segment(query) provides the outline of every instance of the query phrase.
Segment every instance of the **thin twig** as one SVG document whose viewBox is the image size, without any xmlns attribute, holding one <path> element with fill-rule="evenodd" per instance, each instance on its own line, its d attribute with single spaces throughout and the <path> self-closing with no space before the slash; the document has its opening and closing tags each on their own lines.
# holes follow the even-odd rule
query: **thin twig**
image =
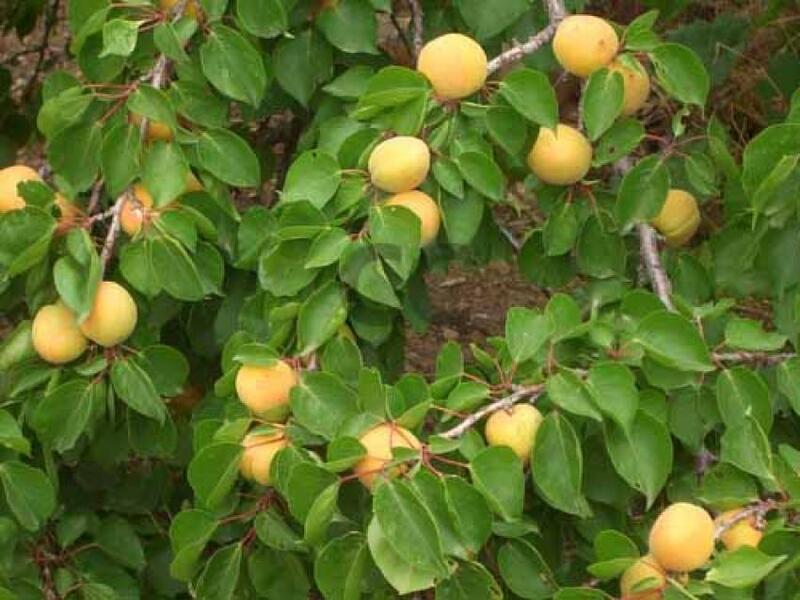
<svg viewBox="0 0 800 600">
<path fill-rule="evenodd" d="M 549 42 L 555 33 L 558 25 L 564 18 L 567 13 L 563 0 L 545 0 L 547 5 L 549 20 L 548 25 L 525 42 L 510 49 L 497 56 L 488 63 L 487 70 L 490 75 L 504 67 L 520 60 L 526 56 L 533 53 Z"/>
<path fill-rule="evenodd" d="M 413 33 L 413 42 L 415 58 L 418 57 L 424 43 L 423 30 L 423 18 L 424 14 L 420 5 L 419 0 L 408 0 L 408 2 L 412 17 Z"/>
<path fill-rule="evenodd" d="M 509 395 L 503 398 L 483 407 L 479 410 L 469 416 L 456 426 L 438 435 L 444 438 L 451 439 L 458 438 L 483 418 L 498 411 L 510 409 L 515 404 L 527 399 L 532 403 L 545 391 L 545 384 L 539 384 L 533 386 L 525 387 L 518 389 Z"/>
<path fill-rule="evenodd" d="M 120 227 L 120 217 L 123 204 L 130 193 L 129 189 L 116 200 L 112 210 L 112 219 L 103 247 L 101 254 L 101 264 L 104 270 L 110 261 L 115 243 L 119 233 Z"/>
<path fill-rule="evenodd" d="M 768 499 L 763 500 L 744 508 L 731 517 L 726 519 L 717 526 L 715 530 L 715 539 L 718 539 L 725 533 L 738 523 L 751 517 L 756 516 L 759 521 L 763 520 L 766 514 L 770 511 L 780 507 L 780 503 L 775 500 Z"/>
<path fill-rule="evenodd" d="M 661 301 L 670 312 L 675 312 L 675 308 L 671 298 L 672 288 L 671 283 L 661 262 L 659 253 L 657 236 L 655 231 L 649 224 L 641 223 L 636 226 L 640 240 L 640 247 L 642 256 L 650 281 L 655 292 Z"/>
<path fill-rule="evenodd" d="M 797 357 L 797 354 L 788 352 L 773 354 L 761 352 L 737 351 L 735 352 L 718 352 L 713 354 L 713 361 L 720 363 L 726 362 L 745 363 L 767 366 L 778 364 L 791 359 Z"/>
<path fill-rule="evenodd" d="M 99 206 L 101 194 L 103 187 L 103 183 L 104 183 L 102 179 L 98 179 L 93 186 L 89 202 L 87 208 L 87 214 L 91 215 L 96 212 Z"/>
</svg>

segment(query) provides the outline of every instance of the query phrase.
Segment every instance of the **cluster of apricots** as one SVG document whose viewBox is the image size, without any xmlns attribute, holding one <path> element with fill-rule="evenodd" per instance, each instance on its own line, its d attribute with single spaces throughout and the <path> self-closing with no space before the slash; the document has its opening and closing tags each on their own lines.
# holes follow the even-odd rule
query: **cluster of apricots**
<svg viewBox="0 0 800 600">
<path fill-rule="evenodd" d="M 735 508 L 722 513 L 714 521 L 706 510 L 694 504 L 680 502 L 671 505 L 661 512 L 651 527 L 649 535 L 649 553 L 632 564 L 623 574 L 619 583 L 623 600 L 661 600 L 670 572 L 679 581 L 683 580 L 686 574 L 699 568 L 708 562 L 714 550 L 717 530 L 721 531 L 720 538 L 725 548 L 732 551 L 744 546 L 757 547 L 764 533 L 758 528 L 756 517 L 751 515 L 739 519 L 744 508 Z"/>
</svg>

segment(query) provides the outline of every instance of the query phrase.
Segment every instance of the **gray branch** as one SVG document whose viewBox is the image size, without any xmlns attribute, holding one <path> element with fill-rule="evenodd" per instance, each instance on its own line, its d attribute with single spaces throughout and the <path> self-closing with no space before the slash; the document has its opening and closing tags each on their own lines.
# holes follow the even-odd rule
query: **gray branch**
<svg viewBox="0 0 800 600">
<path fill-rule="evenodd" d="M 513 391 L 510 395 L 485 406 L 467 417 L 460 423 L 456 426 L 438 435 L 448 439 L 454 439 L 459 437 L 482 419 L 487 416 L 501 410 L 508 410 L 515 404 L 527 399 L 532 403 L 545 391 L 545 384 L 539 384 L 534 386 L 524 387 Z"/>
<path fill-rule="evenodd" d="M 648 224 L 641 223 L 637 225 L 637 229 L 639 236 L 641 253 L 650 281 L 655 292 L 661 301 L 669 311 L 674 312 L 676 311 L 671 299 L 672 288 L 671 283 L 661 262 L 659 253 L 657 236 L 655 230 Z"/>
</svg>

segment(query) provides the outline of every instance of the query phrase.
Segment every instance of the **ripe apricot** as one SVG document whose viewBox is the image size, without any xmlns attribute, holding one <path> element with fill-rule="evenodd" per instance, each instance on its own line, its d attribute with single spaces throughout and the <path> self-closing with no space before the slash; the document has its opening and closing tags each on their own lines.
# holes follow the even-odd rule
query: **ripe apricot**
<svg viewBox="0 0 800 600">
<path fill-rule="evenodd" d="M 649 538 L 650 553 L 661 566 L 669 571 L 686 572 L 693 571 L 707 562 L 714 550 L 714 523 L 707 511 L 696 505 L 681 502 L 670 505 L 658 517 L 651 528 Z"/>
<path fill-rule="evenodd" d="M 411 191 L 420 185 L 427 177 L 430 165 L 430 152 L 426 143 L 419 138 L 408 136 L 398 136 L 382 142 L 375 147 L 369 157 L 368 168 L 373 185 L 386 192 L 397 193 Z"/>
<path fill-rule="evenodd" d="M 132 201 L 129 199 L 124 199 L 120 212 L 120 225 L 123 231 L 130 236 L 134 236 L 142 230 L 143 224 L 148 217 L 148 212 L 153 206 L 154 202 L 152 196 L 144 186 L 140 184 L 133 185 L 133 194 L 136 201 Z"/>
<path fill-rule="evenodd" d="M 482 47 L 474 40 L 462 34 L 450 33 L 436 38 L 426 43 L 418 55 L 417 70 L 427 77 L 433 87 L 435 93 L 441 100 L 454 100 L 464 98 L 478 91 L 483 85 L 487 76 L 487 57 Z"/>
<path fill-rule="evenodd" d="M 104 347 L 110 347 L 119 344 L 127 339 L 136 327 L 138 316 L 138 312 L 136 304 L 129 292 L 118 283 L 111 281 L 104 281 L 99 284 L 90 313 L 80 326 L 82 333 L 91 340 Z"/>
<path fill-rule="evenodd" d="M 197 19 L 201 13 L 196 0 L 188 0 L 188 1 L 184 10 L 184 15 L 191 18 Z M 169 11 L 173 9 L 174 6 L 178 4 L 180 0 L 159 0 L 160 8 L 165 11 Z"/>
<path fill-rule="evenodd" d="M 552 47 L 556 58 L 565 70 L 580 77 L 587 77 L 595 71 L 607 66 L 617 54 L 619 47 L 619 40 L 616 32 L 610 24 L 601 18 L 590 15 L 572 15 L 564 19 L 558 26 L 552 42 Z"/>
<path fill-rule="evenodd" d="M 757 528 L 757 521 L 754 514 L 736 522 L 722 533 L 720 537 L 722 542 L 727 549 L 732 551 L 744 546 L 748 546 L 757 547 L 763 536 L 763 532 Z M 730 522 L 743 510 L 743 506 L 722 513 L 717 517 L 716 522 L 717 526 L 722 526 L 726 523 Z"/>
<path fill-rule="evenodd" d="M 161 141 L 170 142 L 174 137 L 174 133 L 169 125 L 160 121 L 148 120 L 148 124 L 146 140 L 149 141 Z M 142 116 L 136 113 L 130 113 L 130 122 L 136 126 L 140 126 L 143 120 Z"/>
<path fill-rule="evenodd" d="M 236 374 L 235 385 L 237 394 L 241 402 L 246 405 L 253 414 L 267 419 L 278 420 L 285 418 L 289 410 L 289 401 L 290 391 L 298 382 L 298 376 L 294 369 L 284 361 L 278 361 L 271 366 L 243 365 Z"/>
<path fill-rule="evenodd" d="M 665 573 L 661 567 L 651 555 L 647 555 L 639 559 L 624 572 L 620 581 L 620 589 L 623 600 L 661 600 L 662 596 L 661 590 L 665 587 L 667 582 Z M 642 585 L 648 588 L 640 591 L 633 591 L 639 583 L 650 579 L 654 581 Z"/>
<path fill-rule="evenodd" d="M 686 244 L 695 234 L 699 226 L 701 218 L 697 202 L 693 195 L 683 190 L 673 189 L 668 192 L 666 200 L 659 214 L 651 223 L 666 238 L 668 245 L 675 247 Z"/>
<path fill-rule="evenodd" d="M 541 413 L 533 406 L 529 404 L 516 404 L 509 411 L 501 410 L 494 413 L 488 418 L 485 427 L 486 438 L 490 446 L 509 446 L 519 458 L 526 464 L 530 459 L 532 449 L 534 445 L 536 433 L 543 418 Z"/>
<path fill-rule="evenodd" d="M 361 435 L 359 440 L 366 450 L 366 456 L 359 461 L 353 468 L 354 472 L 363 485 L 368 488 L 372 487 L 376 477 L 380 475 L 394 477 L 405 471 L 407 467 L 403 465 L 397 465 L 385 472 L 385 467 L 393 459 L 392 448 L 399 448 L 420 449 L 421 445 L 417 438 L 408 430 L 394 423 L 384 422 L 370 429 Z"/>
<path fill-rule="evenodd" d="M 245 449 L 240 460 L 240 472 L 245 478 L 266 486 L 270 484 L 270 468 L 275 455 L 282 449 L 288 447 L 288 441 L 283 432 L 277 432 L 273 434 L 263 434 L 251 433 L 244 438 L 241 444 Z"/>
<path fill-rule="evenodd" d="M 649 96 L 651 87 L 650 78 L 647 72 L 641 64 L 635 59 L 631 57 L 625 62 L 616 59 L 608 66 L 609 70 L 620 73 L 623 79 L 624 89 L 624 96 L 622 114 L 626 116 L 632 115 L 642 108 Z"/>
<path fill-rule="evenodd" d="M 438 206 L 434 200 L 426 194 L 418 190 L 414 190 L 394 195 L 386 202 L 385 206 L 401 206 L 413 212 L 420 219 L 420 241 L 422 246 L 427 246 L 435 240 L 438 234 L 441 223 L 441 218 Z"/>
<path fill-rule="evenodd" d="M 24 165 L 14 165 L 0 170 L 0 214 L 14 210 L 18 210 L 24 208 L 26 204 L 25 200 L 18 192 L 17 184 L 28 181 L 43 181 L 38 173 L 33 169 Z"/>
<path fill-rule="evenodd" d="M 589 141 L 576 129 L 564 124 L 558 124 L 555 130 L 541 127 L 536 141 L 527 158 L 530 169 L 544 182 L 553 185 L 568 185 L 578 182 L 586 175 L 591 165 L 593 152 Z"/>
<path fill-rule="evenodd" d="M 32 327 L 32 342 L 35 350 L 42 359 L 53 364 L 63 364 L 73 361 L 83 354 L 88 345 L 88 341 L 79 328 L 75 314 L 61 302 L 42 307 L 35 316 Z"/>
<path fill-rule="evenodd" d="M 185 191 L 186 193 L 204 191 L 204 186 L 190 169 L 187 176 Z"/>
<path fill-rule="evenodd" d="M 59 209 L 62 218 L 70 220 L 80 216 L 84 213 L 78 205 L 70 201 L 60 193 L 56 193 L 54 199 L 55 203 Z"/>
</svg>

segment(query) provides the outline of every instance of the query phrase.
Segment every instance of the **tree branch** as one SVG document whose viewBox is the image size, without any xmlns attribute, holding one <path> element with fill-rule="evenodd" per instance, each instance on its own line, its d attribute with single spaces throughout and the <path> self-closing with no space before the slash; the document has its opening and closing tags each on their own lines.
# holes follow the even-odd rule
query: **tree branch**
<svg viewBox="0 0 800 600">
<path fill-rule="evenodd" d="M 103 247 L 101 254 L 101 265 L 104 271 L 111 259 L 116 239 L 118 236 L 120 228 L 120 219 L 122 206 L 131 192 L 129 189 L 118 198 L 112 208 L 112 219 Z"/>
<path fill-rule="evenodd" d="M 661 301 L 669 311 L 674 312 L 676 311 L 671 299 L 672 286 L 660 259 L 657 237 L 654 229 L 648 224 L 641 223 L 637 225 L 637 229 L 640 240 L 640 247 L 642 256 L 650 281 L 655 292 Z"/>
<path fill-rule="evenodd" d="M 423 18 L 424 14 L 421 7 L 419 0 L 408 0 L 408 4 L 411 12 L 413 29 L 413 40 L 414 54 L 415 58 L 418 57 L 424 43 L 423 30 Z"/>
<path fill-rule="evenodd" d="M 762 500 L 743 509 L 731 517 L 725 520 L 718 525 L 715 530 L 715 539 L 719 539 L 725 533 L 738 523 L 755 515 L 759 521 L 764 519 L 765 515 L 772 510 L 780 507 L 780 503 L 771 499 L 766 500 Z"/>
<path fill-rule="evenodd" d="M 735 352 L 715 352 L 712 357 L 714 361 L 720 363 L 724 362 L 749 363 L 765 366 L 769 366 L 779 364 L 787 360 L 797 357 L 797 354 L 788 352 L 773 354 L 762 352 L 737 351 Z"/>
<path fill-rule="evenodd" d="M 515 404 L 520 402 L 525 399 L 533 402 L 545 391 L 545 384 L 538 384 L 533 386 L 520 388 L 512 392 L 510 395 L 483 407 L 463 420 L 460 424 L 438 435 L 444 438 L 451 439 L 458 438 L 483 418 L 498 411 L 510 409 Z"/>
<path fill-rule="evenodd" d="M 549 24 L 543 29 L 531 37 L 525 42 L 510 49 L 497 56 L 488 63 L 487 68 L 488 74 L 492 74 L 504 67 L 520 60 L 526 56 L 533 53 L 549 42 L 555 33 L 558 25 L 565 17 L 567 13 L 563 0 L 545 0 L 547 7 L 549 19 Z"/>
</svg>

